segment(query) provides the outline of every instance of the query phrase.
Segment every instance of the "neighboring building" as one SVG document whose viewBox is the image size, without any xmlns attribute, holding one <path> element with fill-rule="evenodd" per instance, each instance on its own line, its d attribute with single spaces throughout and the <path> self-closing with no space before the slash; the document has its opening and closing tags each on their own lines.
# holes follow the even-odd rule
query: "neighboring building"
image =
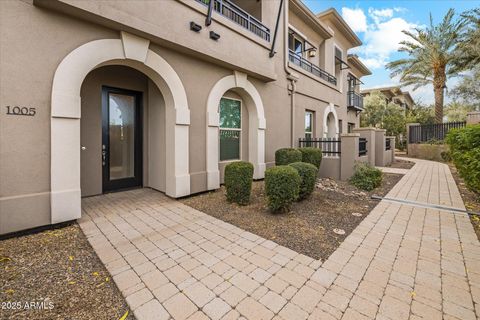
<svg viewBox="0 0 480 320">
<path fill-rule="evenodd" d="M 408 91 L 402 91 L 399 86 L 393 86 L 391 87 L 383 87 L 377 88 L 365 89 L 361 91 L 362 96 L 366 96 L 373 92 L 379 92 L 383 94 L 389 102 L 392 102 L 406 109 L 410 110 L 414 107 L 415 103 L 414 103 L 413 99 Z"/>
<path fill-rule="evenodd" d="M 215 0 L 211 8 L 208 0 L 136 1 L 56 0 L 11 0 L 0 2 L 0 97 L 2 111 L 0 118 L 0 234 L 76 219 L 81 216 L 81 197 L 96 195 L 124 188 L 151 187 L 175 198 L 218 188 L 223 178 L 223 169 L 227 163 L 241 159 L 254 163 L 254 178 L 264 178 L 265 168 L 274 164 L 274 152 L 281 147 L 296 146 L 299 138 L 335 137 L 358 126 L 362 102 L 358 87 L 361 77 L 371 73 L 356 57 L 348 54 L 348 50 L 362 43 L 334 9 L 315 16 L 300 0 L 273 1 Z"/>
</svg>

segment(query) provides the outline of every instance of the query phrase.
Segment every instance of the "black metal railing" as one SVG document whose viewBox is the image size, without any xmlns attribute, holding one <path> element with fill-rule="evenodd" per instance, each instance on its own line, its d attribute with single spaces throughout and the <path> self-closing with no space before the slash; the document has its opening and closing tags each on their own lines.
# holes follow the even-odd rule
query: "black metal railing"
<svg viewBox="0 0 480 320">
<path fill-rule="evenodd" d="M 270 42 L 270 29 L 264 25 L 257 19 L 249 14 L 238 6 L 232 2 L 228 0 L 214 0 L 214 5 L 213 10 L 223 16 L 229 19 L 255 34 L 265 40 Z M 194 0 L 208 6 L 211 0 Z"/>
<path fill-rule="evenodd" d="M 359 156 L 363 156 L 367 155 L 367 139 L 365 138 L 359 138 Z"/>
<path fill-rule="evenodd" d="M 299 66 L 303 69 L 326 81 L 335 85 L 337 84 L 337 81 L 336 77 L 323 70 L 317 66 L 313 65 L 311 62 L 304 58 L 300 55 L 291 50 L 289 50 L 289 61 L 294 64 Z"/>
<path fill-rule="evenodd" d="M 335 157 L 339 157 L 341 153 L 341 140 L 336 138 L 299 138 L 299 147 L 308 147 L 321 148 L 323 156 Z"/>
<path fill-rule="evenodd" d="M 415 144 L 416 143 L 421 143 L 437 141 L 443 141 L 449 130 L 453 129 L 462 128 L 466 126 L 466 122 L 450 122 L 444 123 L 427 125 L 409 126 L 409 143 Z"/>
<path fill-rule="evenodd" d="M 390 138 L 386 138 L 385 143 L 385 150 L 387 151 L 391 150 L 391 140 Z"/>
<path fill-rule="evenodd" d="M 363 109 L 363 97 L 359 94 L 353 91 L 348 91 L 347 94 L 347 107 L 351 107 L 364 110 Z"/>
</svg>

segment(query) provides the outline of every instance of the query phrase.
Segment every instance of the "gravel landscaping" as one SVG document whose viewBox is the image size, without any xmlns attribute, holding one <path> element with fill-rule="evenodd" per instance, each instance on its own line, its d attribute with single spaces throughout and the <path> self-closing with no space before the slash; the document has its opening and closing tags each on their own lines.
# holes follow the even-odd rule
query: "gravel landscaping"
<svg viewBox="0 0 480 320">
<path fill-rule="evenodd" d="M 77 224 L 72 225 L 28 235 L 14 237 L 0 241 L 0 301 L 1 305 L 0 314 L 1 319 L 119 319 L 128 311 L 128 316 L 124 319 L 134 319 L 122 295 L 112 280 L 110 275 L 95 253 Z M 43 301 L 45 308 L 38 310 L 30 304 L 34 302 L 39 307 Z M 29 308 L 24 307 L 27 302 Z"/>
<path fill-rule="evenodd" d="M 389 165 L 387 167 L 403 169 L 410 169 L 416 164 L 414 163 L 415 162 L 403 160 L 397 159 Z M 403 158 L 403 155 L 402 156 Z"/>
<path fill-rule="evenodd" d="M 381 186 L 370 192 L 363 192 L 344 181 L 336 181 L 329 179 L 320 179 L 312 195 L 303 201 L 294 203 L 289 213 L 272 214 L 267 207 L 264 192 L 264 181 L 257 181 L 253 183 L 251 200 L 249 205 L 243 206 L 227 202 L 224 187 L 218 190 L 182 199 L 181 202 L 217 218 L 230 223 L 253 233 L 316 259 L 325 260 L 354 229 L 375 206 L 378 202 L 370 199 L 371 195 L 384 196 L 401 179 L 402 175 L 392 174 L 384 174 L 384 178 Z M 340 232 L 345 234 L 339 234 L 334 231 Z"/>
</svg>

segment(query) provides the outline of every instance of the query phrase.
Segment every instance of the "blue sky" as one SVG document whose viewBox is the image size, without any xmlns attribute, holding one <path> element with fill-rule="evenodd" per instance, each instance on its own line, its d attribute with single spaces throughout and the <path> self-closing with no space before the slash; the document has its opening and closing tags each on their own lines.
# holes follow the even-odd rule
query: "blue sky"
<svg viewBox="0 0 480 320">
<path fill-rule="evenodd" d="M 400 58 L 402 54 L 397 52 L 398 44 L 405 36 L 401 30 L 424 26 L 429 24 L 429 13 L 431 12 L 435 23 L 441 20 L 451 6 L 458 13 L 480 6 L 480 1 L 474 0 L 466 0 L 462 1 L 454 0 L 449 1 L 445 0 L 432 1 L 428 0 L 371 1 L 303 0 L 306 5 L 315 13 L 334 7 L 350 25 L 363 42 L 363 47 L 353 49 L 352 53 L 357 53 L 365 64 L 369 67 L 373 74 L 367 77 L 362 78 L 366 88 L 397 84 L 398 80 L 389 78 L 389 71 L 385 69 L 385 63 Z M 433 103 L 433 92 L 431 87 L 424 87 L 412 92 L 414 98 L 426 103 Z M 448 82 L 447 87 L 453 87 L 458 79 L 452 79 Z"/>
</svg>

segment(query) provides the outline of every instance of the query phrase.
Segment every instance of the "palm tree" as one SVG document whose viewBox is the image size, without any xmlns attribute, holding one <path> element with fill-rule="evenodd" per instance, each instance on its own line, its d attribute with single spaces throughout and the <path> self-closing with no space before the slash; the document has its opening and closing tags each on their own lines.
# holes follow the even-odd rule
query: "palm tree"
<svg viewBox="0 0 480 320">
<path fill-rule="evenodd" d="M 460 69 L 467 69 L 477 67 L 480 63 L 480 8 L 477 8 L 466 12 L 462 14 L 462 17 L 466 23 L 466 27 L 465 31 L 464 36 L 461 42 L 458 46 L 460 56 L 457 63 L 457 67 Z"/>
<path fill-rule="evenodd" d="M 454 10 L 450 9 L 445 16 L 440 24 L 434 25 L 432 16 L 430 13 L 430 25 L 425 28 L 416 28 L 412 31 L 402 31 L 412 39 L 400 42 L 401 47 L 398 51 L 408 53 L 409 57 L 391 62 L 387 64 L 387 68 L 391 70 L 391 76 L 394 77 L 400 75 L 400 81 L 402 86 L 413 85 L 413 91 L 428 84 L 432 84 L 434 89 L 435 109 L 435 118 L 437 123 L 441 123 L 443 118 L 444 92 L 446 88 L 446 82 L 449 77 L 458 73 L 458 69 L 455 65 L 455 61 L 458 60 L 458 45 L 466 22 L 462 19 L 454 20 Z"/>
</svg>

